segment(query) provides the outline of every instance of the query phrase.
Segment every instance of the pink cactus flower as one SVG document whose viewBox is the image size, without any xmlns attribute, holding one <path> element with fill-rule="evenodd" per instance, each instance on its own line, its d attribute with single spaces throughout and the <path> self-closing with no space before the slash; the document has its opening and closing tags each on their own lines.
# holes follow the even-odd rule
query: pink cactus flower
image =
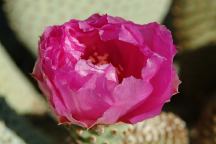
<svg viewBox="0 0 216 144">
<path fill-rule="evenodd" d="M 142 25 L 131 22 L 118 17 L 114 17 L 107 15 L 94 14 L 85 20 L 77 20 L 73 19 L 62 25 L 51 26 L 46 29 L 39 42 L 39 54 L 33 72 L 33 76 L 38 82 L 39 86 L 47 98 L 60 123 L 76 124 L 83 127 L 89 128 L 97 124 L 111 124 L 119 122 L 131 123 L 135 123 L 159 114 L 164 104 L 169 101 L 172 95 L 178 92 L 179 80 L 173 65 L 173 59 L 176 52 L 170 31 L 166 27 L 156 23 L 151 23 Z"/>
</svg>

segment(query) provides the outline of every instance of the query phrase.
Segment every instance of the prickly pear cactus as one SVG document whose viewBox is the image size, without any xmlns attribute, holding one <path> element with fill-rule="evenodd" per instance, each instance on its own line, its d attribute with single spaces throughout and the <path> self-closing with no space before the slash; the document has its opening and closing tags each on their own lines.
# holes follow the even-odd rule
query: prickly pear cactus
<svg viewBox="0 0 216 144">
<path fill-rule="evenodd" d="M 208 104 L 201 117 L 196 128 L 196 130 L 195 128 L 192 134 L 194 143 L 195 144 L 216 144 L 216 96 L 215 94 L 215 98 L 211 100 L 212 101 Z"/>
<path fill-rule="evenodd" d="M 16 111 L 9 106 L 4 98 L 0 95 L 0 144 L 56 144 L 53 139 L 52 139 L 46 134 L 41 131 L 35 127 L 24 117 L 21 117 L 23 116 L 17 114 Z M 14 137 L 14 141 L 13 139 Z"/>
<path fill-rule="evenodd" d="M 99 125 L 89 130 L 85 130 L 81 128 L 75 127 L 77 128 L 73 128 L 73 130 L 75 133 L 76 134 L 72 135 L 73 139 L 75 140 L 76 144 L 123 144 L 123 142 L 128 143 L 128 139 L 123 139 L 130 135 L 130 132 L 133 130 L 132 125 L 118 124 L 111 126 L 105 126 Z M 132 139 L 129 141 L 133 144 L 134 139 Z"/>
<path fill-rule="evenodd" d="M 136 135 L 140 135 L 138 134 L 142 133 L 141 137 L 144 139 L 137 144 L 143 144 L 142 142 L 143 140 L 144 144 L 188 144 L 189 142 L 188 137 L 188 133 L 186 127 L 185 122 L 178 117 L 172 113 L 162 113 L 162 114 L 152 119 L 139 123 L 135 126 L 136 134 Z"/>
<path fill-rule="evenodd" d="M 37 50 L 37 44 L 39 37 L 46 26 L 51 25 L 57 24 L 61 24 L 68 20 L 73 18 L 82 19 L 86 18 L 92 14 L 97 12 L 102 13 L 107 13 L 111 15 L 118 16 L 141 23 L 145 23 L 151 21 L 156 21 L 161 22 L 166 14 L 170 5 L 171 0 L 156 0 L 152 1 L 146 0 L 118 0 L 117 5 L 115 0 L 54 0 L 4 0 L 4 9 L 11 26 L 11 27 L 16 33 L 20 40 L 24 43 L 36 54 Z"/>
<path fill-rule="evenodd" d="M 184 122 L 179 118 L 173 114 L 171 113 L 162 113 L 162 114 L 156 117 L 139 123 L 134 125 L 120 124 L 113 125 L 109 126 L 104 126 L 100 125 L 95 127 L 95 128 L 89 130 L 85 130 L 81 128 L 77 127 L 72 127 L 72 136 L 76 144 L 188 144 L 188 133 Z"/>
<path fill-rule="evenodd" d="M 11 107 L 15 109 L 18 113 L 25 114 L 32 114 L 41 115 L 47 112 L 47 109 L 46 104 L 44 100 L 41 95 L 37 92 L 31 84 L 24 76 L 12 60 L 5 49 L 1 43 L 0 44 L 0 67 L 2 68 L 0 71 L 0 94 L 4 96 Z M 24 102 L 22 101 L 28 98 L 28 102 Z"/>
<path fill-rule="evenodd" d="M 194 49 L 202 47 L 208 45 L 212 43 L 216 44 L 216 1 L 214 0 L 204 0 L 206 1 L 200 0 L 175 0 L 173 6 L 172 10 L 173 18 L 173 25 L 175 29 L 174 34 L 178 42 L 178 45 L 183 49 Z"/>
<path fill-rule="evenodd" d="M 16 133 L 12 131 L 12 130 L 8 128 L 2 120 L 0 120 L 0 134 L 1 132 L 0 139 L 0 144 L 26 144 L 20 137 L 16 135 Z"/>
</svg>

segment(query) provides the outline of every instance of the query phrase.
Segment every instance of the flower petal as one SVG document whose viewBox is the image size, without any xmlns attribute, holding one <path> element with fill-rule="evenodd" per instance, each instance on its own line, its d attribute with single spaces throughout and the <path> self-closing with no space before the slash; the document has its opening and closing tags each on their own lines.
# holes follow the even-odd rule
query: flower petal
<svg viewBox="0 0 216 144">
<path fill-rule="evenodd" d="M 152 91 L 152 86 L 147 82 L 140 80 L 134 78 L 134 77 L 130 77 L 123 80 L 122 84 L 118 85 L 115 89 L 113 94 L 115 102 L 114 103 L 103 115 L 97 122 L 97 123 L 110 124 L 115 123 L 119 118 L 127 113 L 133 106 L 137 104 L 141 101 L 147 98 Z"/>
</svg>

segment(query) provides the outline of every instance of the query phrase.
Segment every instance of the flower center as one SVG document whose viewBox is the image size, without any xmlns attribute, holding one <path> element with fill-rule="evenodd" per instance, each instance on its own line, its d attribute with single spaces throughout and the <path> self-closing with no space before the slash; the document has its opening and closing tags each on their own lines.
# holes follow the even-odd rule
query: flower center
<svg viewBox="0 0 216 144">
<path fill-rule="evenodd" d="M 100 54 L 99 53 L 95 51 L 95 53 L 94 51 L 92 55 L 89 55 L 89 57 L 87 59 L 91 61 L 93 64 L 97 65 L 101 65 L 109 63 L 108 57 L 109 57 L 108 53 Z"/>
<path fill-rule="evenodd" d="M 138 47 L 134 46 L 124 42 L 116 41 L 110 41 L 110 42 L 91 45 L 85 49 L 84 53 L 81 58 L 87 60 L 91 61 L 94 65 L 99 65 L 108 64 L 110 63 L 115 67 L 117 76 L 120 84 L 124 78 L 128 77 L 133 76 L 136 78 L 140 79 L 142 78 L 141 73 L 142 69 L 145 64 L 146 58 L 143 54 L 139 49 Z"/>
<path fill-rule="evenodd" d="M 136 78 L 140 79 L 141 77 L 141 71 L 144 64 L 146 58 L 145 57 L 141 51 L 136 47 L 127 43 L 118 41 L 109 41 L 111 42 L 102 43 L 98 43 L 91 45 L 90 45 L 85 49 L 84 53 L 81 58 L 87 60 L 91 61 L 93 64 L 98 65 L 108 64 L 110 63 L 115 67 L 119 82 L 120 83 L 121 83 L 123 79 L 130 76 L 134 76 Z"/>
<path fill-rule="evenodd" d="M 81 57 L 84 59 L 91 61 L 94 65 L 98 65 L 109 64 L 111 61 L 110 57 L 108 53 L 100 53 L 96 51 L 91 52 L 90 54 L 86 55 L 84 55 L 88 53 L 86 53 Z M 119 82 L 121 82 L 125 76 L 124 71 L 123 65 L 122 67 L 119 63 L 116 67 L 116 65 L 113 66 L 115 67 Z"/>
</svg>

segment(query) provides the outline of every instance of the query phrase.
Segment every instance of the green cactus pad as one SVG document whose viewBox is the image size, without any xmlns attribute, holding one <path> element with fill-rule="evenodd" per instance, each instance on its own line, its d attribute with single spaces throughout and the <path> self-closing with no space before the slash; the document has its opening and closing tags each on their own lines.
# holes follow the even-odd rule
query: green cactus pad
<svg viewBox="0 0 216 144">
<path fill-rule="evenodd" d="M 188 50 L 200 48 L 210 44 L 216 44 L 216 1 L 214 0 L 204 0 L 206 1 L 200 0 L 175 0 L 173 6 L 172 10 L 173 18 L 173 25 L 175 29 L 174 34 L 178 42 L 179 47 L 182 49 L 186 49 Z"/>
<path fill-rule="evenodd" d="M 184 122 L 179 118 L 173 114 L 171 113 L 162 113 L 161 115 L 157 116 L 154 118 L 144 121 L 134 125 L 124 124 L 119 124 L 107 126 L 103 126 L 101 125 L 97 126 L 92 129 L 86 130 L 82 128 L 73 126 L 71 128 L 71 134 L 73 139 L 76 144 L 188 144 L 188 133 Z"/>
<path fill-rule="evenodd" d="M 0 134 L 1 132 L 0 137 L 0 144 L 26 144 L 20 137 L 16 135 L 16 133 L 12 131 L 12 130 L 8 128 L 2 120 L 0 120 Z"/>
<path fill-rule="evenodd" d="M 16 137 L 17 140 L 19 137 L 19 141 L 16 142 L 21 142 L 18 144 L 55 144 L 55 143 L 50 137 L 39 130 L 35 127 L 25 118 L 17 114 L 14 109 L 13 109 L 9 106 L 4 98 L 0 95 L 0 134 L 5 138 L 1 138 L 1 135 L 0 137 L 0 144 L 17 144 L 15 143 L 9 143 L 10 141 L 7 143 L 1 143 L 1 141 L 10 140 L 10 139 L 6 137 Z M 8 133 L 9 134 L 8 136 L 3 132 L 2 134 L 1 128 L 5 128 L 5 130 L 9 130 Z"/>
<path fill-rule="evenodd" d="M 17 113 L 26 114 L 32 114 L 41 115 L 47 112 L 47 107 L 45 101 L 42 97 L 34 88 L 18 68 L 12 60 L 7 52 L 1 43 L 0 44 L 0 68 L 1 66 L 0 75 L 0 94 L 4 96 L 11 107 L 15 109 Z M 26 102 L 22 101 L 24 100 L 28 101 Z"/>
</svg>

